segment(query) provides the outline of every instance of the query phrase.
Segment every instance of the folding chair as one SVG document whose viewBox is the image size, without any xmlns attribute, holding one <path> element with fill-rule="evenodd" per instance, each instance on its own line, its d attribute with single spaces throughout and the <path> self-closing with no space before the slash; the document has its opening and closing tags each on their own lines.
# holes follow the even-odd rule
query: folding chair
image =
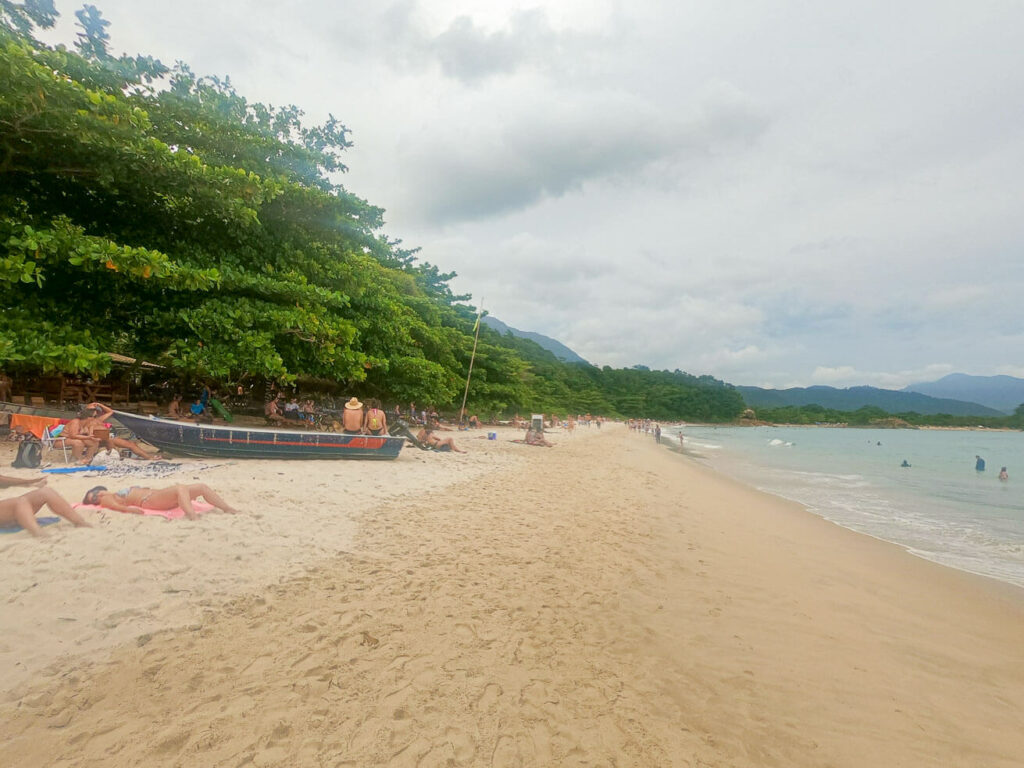
<svg viewBox="0 0 1024 768">
<path fill-rule="evenodd" d="M 49 427 L 45 427 L 43 431 L 41 439 L 41 443 L 46 450 L 51 452 L 59 448 L 63 451 L 64 463 L 69 463 L 69 448 L 66 438 L 52 435 Z"/>
</svg>

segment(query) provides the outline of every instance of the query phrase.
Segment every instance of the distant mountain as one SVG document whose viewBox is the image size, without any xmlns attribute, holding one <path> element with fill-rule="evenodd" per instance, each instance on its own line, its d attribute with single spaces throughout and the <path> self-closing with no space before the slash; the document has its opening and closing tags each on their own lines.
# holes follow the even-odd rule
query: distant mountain
<svg viewBox="0 0 1024 768">
<path fill-rule="evenodd" d="M 1009 414 L 1013 413 L 1017 407 L 1024 402 L 1024 379 L 1005 375 L 989 376 L 976 376 L 954 372 L 934 382 L 912 384 L 903 391 L 920 393 L 934 397 L 951 398 L 979 403 Z"/>
<path fill-rule="evenodd" d="M 961 416 L 1003 416 L 1003 412 L 977 403 L 951 399 L 942 399 L 914 392 L 881 389 L 867 386 L 863 386 L 841 389 L 825 386 L 776 390 L 745 386 L 736 387 L 750 408 L 764 407 L 801 406 L 816 404 L 826 408 L 844 411 L 853 411 L 866 406 L 874 406 L 891 413 L 915 412 L 923 415 L 946 414 Z"/>
<path fill-rule="evenodd" d="M 510 333 L 514 336 L 530 340 L 549 351 L 562 361 L 572 363 L 581 363 L 589 365 L 587 361 L 559 341 L 538 333 L 529 331 L 524 331 L 508 326 L 493 316 L 485 315 L 482 322 L 502 334 Z"/>
</svg>

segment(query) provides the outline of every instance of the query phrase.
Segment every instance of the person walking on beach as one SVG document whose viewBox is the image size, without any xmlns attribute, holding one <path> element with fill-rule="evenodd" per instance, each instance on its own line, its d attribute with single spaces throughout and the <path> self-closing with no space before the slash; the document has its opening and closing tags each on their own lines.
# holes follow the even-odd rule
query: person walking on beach
<svg viewBox="0 0 1024 768">
<path fill-rule="evenodd" d="M 8 527 L 18 525 L 36 537 L 42 537 L 46 535 L 34 517 L 42 507 L 47 506 L 57 515 L 67 520 L 77 527 L 93 527 L 72 508 L 70 504 L 51 488 L 41 487 L 17 497 L 0 500 L 0 526 Z M 3 478 L 4 481 L 10 482 L 12 478 Z"/>
</svg>

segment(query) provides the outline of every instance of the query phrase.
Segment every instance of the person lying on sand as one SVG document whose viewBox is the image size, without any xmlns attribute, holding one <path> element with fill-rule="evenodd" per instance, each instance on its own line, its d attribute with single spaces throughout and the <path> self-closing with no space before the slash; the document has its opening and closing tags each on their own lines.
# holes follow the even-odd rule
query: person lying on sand
<svg viewBox="0 0 1024 768">
<path fill-rule="evenodd" d="M 442 439 L 435 434 L 431 428 L 427 427 L 420 430 L 416 437 L 422 443 L 428 445 L 438 451 L 450 451 L 462 453 L 466 453 L 465 451 L 458 449 L 455 445 L 453 438 L 448 438 Z"/>
<path fill-rule="evenodd" d="M 239 511 L 232 507 L 214 491 L 204 484 L 176 484 L 165 488 L 157 489 L 140 486 L 132 486 L 116 492 L 109 491 L 103 486 L 97 486 L 89 490 L 83 498 L 83 504 L 99 506 L 117 511 L 138 514 L 143 514 L 145 509 L 160 510 L 182 509 L 188 519 L 194 520 L 198 518 L 191 502 L 200 497 L 210 504 L 233 515 Z"/>
<path fill-rule="evenodd" d="M 99 403 L 91 403 L 91 415 L 82 422 L 82 434 L 91 437 L 96 441 L 96 445 L 87 456 L 83 463 L 89 463 L 100 447 L 116 451 L 123 449 L 129 450 L 143 459 L 148 461 L 161 458 L 159 452 L 149 452 L 139 446 L 136 442 L 121 438 L 111 437 L 105 423 L 113 414 L 113 410 L 106 406 Z"/>
<path fill-rule="evenodd" d="M 47 506 L 57 515 L 66 519 L 77 527 L 92 527 L 64 499 L 51 488 L 37 488 L 21 496 L 0 500 L 0 525 L 5 526 L 19 525 L 35 537 L 44 537 L 46 534 L 36 521 L 35 516 L 42 507 Z"/>
<path fill-rule="evenodd" d="M 47 478 L 38 478 L 26 479 L 0 476 L 0 488 L 15 487 L 22 487 L 33 486 L 40 487 L 46 484 Z"/>
</svg>

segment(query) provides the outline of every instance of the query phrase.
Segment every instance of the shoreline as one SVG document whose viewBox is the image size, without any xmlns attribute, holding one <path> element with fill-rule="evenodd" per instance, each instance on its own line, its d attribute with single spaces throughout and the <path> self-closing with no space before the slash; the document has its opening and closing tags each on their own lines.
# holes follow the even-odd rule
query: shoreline
<svg viewBox="0 0 1024 768">
<path fill-rule="evenodd" d="M 714 423 L 688 422 L 682 426 L 709 427 L 740 427 L 744 428 L 765 427 L 824 429 L 845 429 L 882 430 L 887 431 L 902 430 L 967 431 L 990 432 L 1024 432 L 1022 429 L 1010 427 L 960 426 L 928 425 L 887 426 L 838 423 L 805 424 L 764 422 L 748 422 L 736 421 L 727 423 Z"/>
<path fill-rule="evenodd" d="M 1024 627 L 1024 600 L 1017 588 L 913 557 L 901 548 L 830 523 L 796 503 L 758 491 L 696 462 L 670 457 L 649 439 L 610 425 L 600 433 L 558 437 L 553 450 L 499 444 L 486 471 L 358 513 L 350 548 L 286 580 L 208 608 L 196 627 L 154 633 L 22 687 L 0 715 L 1 750 L 25 765 L 44 757 L 51 765 L 209 764 L 377 764 L 535 765 L 577 763 L 775 765 L 1014 765 L 1024 740 L 1012 721 L 1024 705 L 1024 671 L 1018 646 Z"/>
<path fill-rule="evenodd" d="M 899 538 L 899 534 L 905 534 L 905 530 L 891 532 L 890 536 L 870 529 L 871 526 L 855 519 L 845 519 L 825 503 L 800 497 L 801 490 L 795 487 L 762 487 L 754 483 L 756 478 L 746 477 L 741 479 L 729 474 L 728 468 L 717 467 L 718 460 L 729 453 L 722 454 L 703 452 L 697 447 L 692 447 L 692 437 L 698 440 L 711 435 L 691 435 L 681 451 L 674 436 L 663 437 L 663 445 L 673 452 L 697 460 L 700 464 L 724 477 L 735 479 L 765 493 L 803 506 L 811 514 L 856 534 L 890 544 L 901 549 L 912 557 L 1013 587 L 1024 591 L 1024 575 L 1019 570 L 1007 571 L 1007 563 L 982 559 L 972 553 L 956 552 L 942 547 L 943 542 L 924 543 L 936 545 L 931 549 Z M 816 428 L 815 425 L 785 425 L 789 427 L 803 427 Z M 763 468 L 770 465 L 762 465 L 753 459 L 752 463 Z M 746 456 L 740 449 L 734 456 Z M 995 432 L 1016 430 L 988 430 Z M 806 467 L 799 471 L 811 471 Z M 970 431 L 953 429 L 952 431 Z"/>
<path fill-rule="evenodd" d="M 797 506 L 807 514 L 852 535 L 865 537 L 886 546 L 893 547 L 908 556 L 925 563 L 955 572 L 971 579 L 977 579 L 989 584 L 999 592 L 1005 592 L 1010 599 L 1019 599 L 1024 605 L 1024 585 L 1019 584 L 931 558 L 907 545 L 869 532 L 853 528 L 831 519 L 815 511 L 808 504 L 779 492 L 762 489 L 744 480 L 735 477 L 704 462 L 708 456 L 695 450 L 679 449 L 678 445 L 661 445 L 671 452 L 693 462 L 695 466 L 713 475 L 718 481 L 736 484 L 749 490 Z"/>
</svg>

